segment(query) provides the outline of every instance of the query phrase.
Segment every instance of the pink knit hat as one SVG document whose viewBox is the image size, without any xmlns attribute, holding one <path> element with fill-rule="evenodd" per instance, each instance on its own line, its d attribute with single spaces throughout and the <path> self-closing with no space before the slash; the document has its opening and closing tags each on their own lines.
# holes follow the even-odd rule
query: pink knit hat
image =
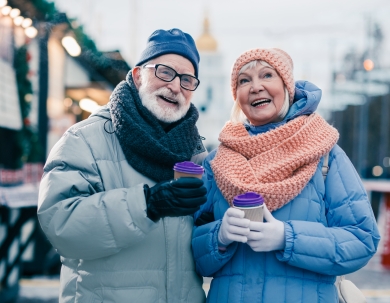
<svg viewBox="0 0 390 303">
<path fill-rule="evenodd" d="M 253 49 L 245 52 L 239 56 L 234 65 L 232 70 L 231 79 L 231 87 L 232 93 L 234 100 L 236 100 L 237 80 L 239 73 L 240 69 L 246 64 L 252 61 L 259 60 L 265 61 L 273 67 L 278 73 L 281 77 L 286 87 L 289 94 L 290 105 L 293 101 L 295 90 L 295 85 L 293 75 L 293 63 L 291 57 L 284 51 L 280 49 L 276 48 L 271 48 L 269 49 Z"/>
</svg>

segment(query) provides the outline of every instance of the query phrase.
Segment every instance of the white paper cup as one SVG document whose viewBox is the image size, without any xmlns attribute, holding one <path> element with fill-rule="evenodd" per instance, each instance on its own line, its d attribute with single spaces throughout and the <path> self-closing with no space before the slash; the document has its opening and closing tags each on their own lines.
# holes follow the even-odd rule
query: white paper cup
<svg viewBox="0 0 390 303">
<path fill-rule="evenodd" d="M 251 207 L 242 207 L 232 206 L 245 212 L 245 218 L 249 219 L 250 221 L 263 222 L 263 205 L 259 205 L 261 206 Z"/>
<path fill-rule="evenodd" d="M 263 215 L 264 199 L 260 194 L 253 192 L 247 192 L 240 195 L 235 196 L 232 203 L 234 208 L 237 208 L 245 212 L 245 218 L 250 219 L 248 220 L 259 222 L 263 222 Z"/>
</svg>

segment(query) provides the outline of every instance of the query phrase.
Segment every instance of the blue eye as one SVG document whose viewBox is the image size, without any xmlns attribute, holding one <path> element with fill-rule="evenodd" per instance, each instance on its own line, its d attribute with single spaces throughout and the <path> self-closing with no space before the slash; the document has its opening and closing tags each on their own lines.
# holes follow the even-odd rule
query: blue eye
<svg viewBox="0 0 390 303">
<path fill-rule="evenodd" d="M 249 82 L 249 80 L 244 78 L 243 78 L 239 80 L 239 83 L 240 85 L 245 83 L 248 82 Z"/>
<path fill-rule="evenodd" d="M 185 82 L 186 83 L 191 83 L 192 81 L 193 80 L 189 77 L 185 75 L 183 75 L 181 79 L 181 81 Z"/>
<path fill-rule="evenodd" d="M 162 73 L 166 75 L 172 75 L 172 72 L 168 70 L 163 70 Z"/>
<path fill-rule="evenodd" d="M 264 78 L 271 78 L 272 77 L 272 73 L 266 73 L 264 76 Z"/>
</svg>

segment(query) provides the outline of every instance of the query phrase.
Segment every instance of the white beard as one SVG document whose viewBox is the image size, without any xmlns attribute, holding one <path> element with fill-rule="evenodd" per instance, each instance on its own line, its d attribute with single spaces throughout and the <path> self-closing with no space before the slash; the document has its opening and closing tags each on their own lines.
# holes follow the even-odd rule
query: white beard
<svg viewBox="0 0 390 303">
<path fill-rule="evenodd" d="M 175 122 L 179 120 L 185 116 L 190 106 L 190 102 L 188 102 L 182 93 L 177 94 L 173 94 L 168 88 L 164 87 L 152 92 L 149 87 L 148 82 L 147 75 L 143 73 L 142 78 L 142 82 L 139 88 L 139 95 L 143 105 L 159 120 L 166 123 L 171 123 Z M 163 96 L 170 99 L 173 99 L 178 102 L 175 108 L 164 106 L 162 102 L 157 100 L 157 95 Z"/>
</svg>

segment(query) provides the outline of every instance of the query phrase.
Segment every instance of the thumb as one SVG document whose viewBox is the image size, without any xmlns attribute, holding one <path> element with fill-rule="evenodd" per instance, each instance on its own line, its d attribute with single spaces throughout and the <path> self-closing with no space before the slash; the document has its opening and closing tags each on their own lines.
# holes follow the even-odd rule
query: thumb
<svg viewBox="0 0 390 303">
<path fill-rule="evenodd" d="M 272 215 L 268 209 L 265 203 L 264 205 L 264 219 L 268 222 L 272 222 L 277 220 L 272 216 Z"/>
</svg>

